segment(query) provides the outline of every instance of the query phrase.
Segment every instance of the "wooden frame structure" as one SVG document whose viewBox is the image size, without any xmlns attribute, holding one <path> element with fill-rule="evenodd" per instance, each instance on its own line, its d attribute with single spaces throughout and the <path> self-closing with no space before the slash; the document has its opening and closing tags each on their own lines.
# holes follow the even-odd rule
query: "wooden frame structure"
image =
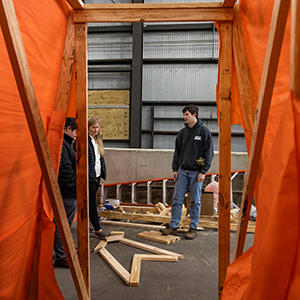
<svg viewBox="0 0 300 300">
<path fill-rule="evenodd" d="M 219 76 L 219 89 L 220 153 L 219 157 L 220 179 L 219 202 L 219 270 L 218 293 L 221 298 L 227 268 L 230 262 L 230 180 L 231 128 L 230 112 L 231 108 L 231 71 L 232 51 L 234 56 L 246 129 L 253 134 L 247 173 L 242 202 L 243 214 L 241 214 L 234 254 L 234 259 L 242 254 L 250 208 L 256 179 L 267 118 L 262 118 L 268 114 L 286 20 L 291 0 L 275 0 L 270 33 L 259 96 L 259 101 L 255 117 L 254 112 L 251 82 L 243 38 L 238 6 L 234 6 L 236 0 L 224 0 L 218 3 L 145 4 L 116 4 L 84 5 L 81 0 L 67 0 L 73 10 L 73 22 L 69 21 L 66 38 L 56 109 L 60 111 L 66 111 L 67 101 L 72 72 L 72 64 L 75 48 L 76 71 L 77 134 L 78 138 L 77 164 L 78 180 L 77 192 L 78 198 L 78 230 L 79 260 L 77 257 L 58 186 L 55 167 L 50 159 L 51 155 L 42 123 L 17 19 L 12 0 L 0 0 L 0 22 L 18 88 L 44 180 L 68 261 L 79 299 L 90 299 L 88 212 L 87 178 L 86 174 L 87 164 L 87 89 L 86 81 L 87 73 L 87 22 L 157 22 L 216 21 L 220 22 L 220 54 L 221 60 Z M 300 99 L 299 74 L 300 67 L 299 50 L 300 39 L 299 28 L 300 0 L 292 0 L 291 76 L 291 87 Z M 32 299 L 37 297 L 33 279 L 31 290 Z"/>
</svg>

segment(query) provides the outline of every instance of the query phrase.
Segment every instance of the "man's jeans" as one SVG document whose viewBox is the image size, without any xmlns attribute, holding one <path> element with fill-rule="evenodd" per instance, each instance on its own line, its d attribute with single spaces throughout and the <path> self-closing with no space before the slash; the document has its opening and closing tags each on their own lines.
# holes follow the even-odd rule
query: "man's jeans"
<svg viewBox="0 0 300 300">
<path fill-rule="evenodd" d="M 183 202 L 184 204 L 185 195 L 188 191 L 189 186 L 190 188 L 190 195 L 191 199 L 190 204 L 190 220 L 191 218 L 190 228 L 197 229 L 199 221 L 201 206 L 201 200 L 200 202 L 201 195 L 201 191 L 203 182 L 197 182 L 197 177 L 199 173 L 198 171 L 192 171 L 180 169 L 175 184 L 172 207 L 172 220 L 169 225 L 170 227 L 174 228 L 178 228 L 181 219 L 182 207 Z"/>
</svg>

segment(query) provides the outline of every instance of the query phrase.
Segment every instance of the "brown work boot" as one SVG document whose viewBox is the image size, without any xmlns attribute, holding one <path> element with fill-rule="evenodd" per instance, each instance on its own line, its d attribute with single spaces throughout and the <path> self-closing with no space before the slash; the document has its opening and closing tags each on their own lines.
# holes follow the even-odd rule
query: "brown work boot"
<svg viewBox="0 0 300 300">
<path fill-rule="evenodd" d="M 189 229 L 186 235 L 185 236 L 186 239 L 194 239 L 197 234 L 197 233 L 196 229 L 190 228 Z"/>
<path fill-rule="evenodd" d="M 167 227 L 163 229 L 160 229 L 160 232 L 164 235 L 172 235 L 177 236 L 177 227 L 176 229 L 169 226 L 169 224 L 165 226 Z"/>
</svg>

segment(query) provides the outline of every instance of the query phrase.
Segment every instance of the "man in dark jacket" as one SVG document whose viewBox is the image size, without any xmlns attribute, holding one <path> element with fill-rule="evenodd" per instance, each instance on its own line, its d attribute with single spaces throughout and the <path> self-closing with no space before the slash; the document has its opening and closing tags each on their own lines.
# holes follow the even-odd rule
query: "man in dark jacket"
<svg viewBox="0 0 300 300">
<path fill-rule="evenodd" d="M 181 219 L 182 205 L 184 202 L 185 195 L 190 187 L 190 194 L 191 198 L 190 207 L 190 216 L 191 222 L 189 226 L 189 230 L 185 237 L 188 239 L 194 239 L 198 232 L 196 232 L 199 220 L 201 207 L 201 190 L 205 175 L 210 167 L 213 156 L 213 145 L 211 133 L 203 124 L 203 122 L 199 119 L 198 121 L 198 107 L 194 105 L 188 105 L 182 109 L 185 123 L 185 127 L 179 131 L 176 140 L 172 166 L 175 185 L 173 197 L 171 222 L 165 229 L 161 229 L 161 232 L 166 235 L 177 235 L 177 231 L 178 225 Z"/>
<path fill-rule="evenodd" d="M 74 118 L 66 118 L 64 133 L 60 165 L 59 170 L 58 181 L 66 213 L 70 227 L 72 225 L 77 209 L 76 186 L 76 155 L 74 142 L 76 137 L 76 122 Z M 54 249 L 56 257 L 54 265 L 58 267 L 63 267 L 68 268 L 68 265 L 66 257 L 61 241 L 58 230 L 56 225 L 54 244 Z"/>
</svg>

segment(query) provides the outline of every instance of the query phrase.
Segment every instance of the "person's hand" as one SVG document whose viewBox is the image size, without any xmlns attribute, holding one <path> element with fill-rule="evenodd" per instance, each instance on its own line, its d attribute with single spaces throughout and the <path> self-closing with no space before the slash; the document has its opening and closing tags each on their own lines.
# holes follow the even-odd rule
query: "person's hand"
<svg viewBox="0 0 300 300">
<path fill-rule="evenodd" d="M 175 182 L 177 180 L 178 172 L 173 172 L 173 178 Z"/>
<path fill-rule="evenodd" d="M 205 178 L 205 174 L 199 173 L 197 177 L 197 182 L 200 183 L 198 182 L 203 182 Z"/>
</svg>

